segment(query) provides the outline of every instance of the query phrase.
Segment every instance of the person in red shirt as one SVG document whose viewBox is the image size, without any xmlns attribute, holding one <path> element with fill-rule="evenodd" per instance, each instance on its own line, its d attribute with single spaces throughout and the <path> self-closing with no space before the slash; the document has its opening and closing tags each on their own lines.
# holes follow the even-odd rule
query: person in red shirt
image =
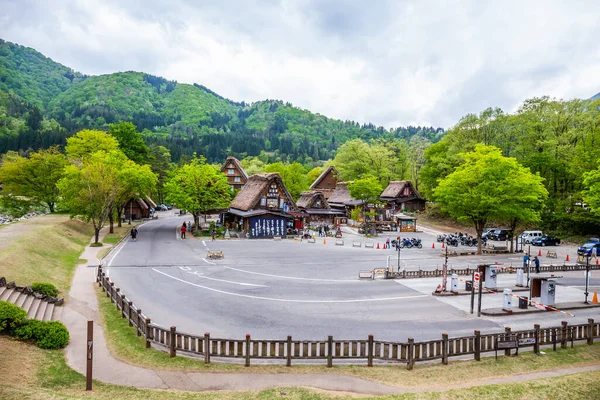
<svg viewBox="0 0 600 400">
<path fill-rule="evenodd" d="M 184 222 L 180 229 L 181 233 L 181 239 L 185 239 L 186 237 L 186 232 L 187 230 L 186 223 Z"/>
</svg>

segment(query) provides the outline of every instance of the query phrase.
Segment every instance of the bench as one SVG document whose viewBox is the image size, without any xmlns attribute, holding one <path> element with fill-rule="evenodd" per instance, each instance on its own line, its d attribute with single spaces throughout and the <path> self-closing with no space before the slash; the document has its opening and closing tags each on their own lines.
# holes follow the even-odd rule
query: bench
<svg viewBox="0 0 600 400">
<path fill-rule="evenodd" d="M 223 259 L 224 257 L 223 252 L 221 251 L 208 251 L 208 253 L 207 258 L 212 259 Z"/>
<path fill-rule="evenodd" d="M 557 253 L 554 251 L 547 251 L 546 257 L 549 258 L 557 258 Z"/>
</svg>

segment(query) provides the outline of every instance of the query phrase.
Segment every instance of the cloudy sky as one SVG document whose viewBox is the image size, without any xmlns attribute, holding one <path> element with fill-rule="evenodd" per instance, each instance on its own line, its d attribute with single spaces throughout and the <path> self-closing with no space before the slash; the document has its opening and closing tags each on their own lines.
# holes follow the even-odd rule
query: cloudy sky
<svg viewBox="0 0 600 400">
<path fill-rule="evenodd" d="M 280 99 L 328 116 L 390 127 L 414 125 L 452 126 L 463 115 L 494 105 L 512 113 L 525 98 L 546 95 L 559 98 L 588 98 L 600 91 L 600 5 L 599 1 L 506 1 L 464 0 L 460 1 L 294 0 L 267 1 L 119 0 L 0 0 L 0 38 L 34 48 L 55 60 L 83 73 L 100 74 L 130 70 L 142 71 L 187 83 L 199 83 L 232 100 L 249 102 L 267 99 Z"/>
</svg>

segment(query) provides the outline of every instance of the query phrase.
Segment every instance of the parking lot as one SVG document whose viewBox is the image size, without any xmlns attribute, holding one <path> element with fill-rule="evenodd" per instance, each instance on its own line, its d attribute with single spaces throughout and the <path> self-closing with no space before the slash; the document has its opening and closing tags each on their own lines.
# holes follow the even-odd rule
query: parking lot
<svg viewBox="0 0 600 400">
<path fill-rule="evenodd" d="M 444 332 L 454 335 L 469 335 L 476 329 L 483 332 L 503 330 L 506 325 L 517 329 L 531 328 L 533 324 L 556 325 L 567 317 L 563 314 L 551 312 L 527 315 L 477 318 L 468 312 L 468 296 L 453 298 L 433 297 L 432 293 L 440 282 L 440 278 L 396 280 L 358 280 L 358 271 L 384 267 L 398 268 L 398 253 L 393 249 L 381 249 L 387 235 L 374 239 L 366 239 L 349 229 L 344 229 L 343 246 L 333 238 L 316 238 L 314 242 L 287 240 L 242 240 L 178 239 L 177 228 L 185 218 L 172 215 L 145 224 L 141 227 L 137 242 L 126 242 L 105 261 L 110 276 L 122 290 L 157 323 L 166 326 L 176 325 L 180 331 L 197 333 L 210 332 L 213 336 L 240 338 L 249 332 L 253 337 L 266 339 L 283 338 L 289 335 L 299 339 L 324 338 L 329 335 L 346 338 L 360 338 L 372 334 L 383 340 L 429 339 L 438 337 Z M 440 243 L 435 242 L 435 232 L 425 231 L 411 235 L 422 239 L 423 249 L 404 249 L 400 251 L 400 268 L 410 270 L 442 268 L 444 260 Z M 482 263 L 496 263 L 507 266 L 522 265 L 522 255 L 516 254 L 448 257 L 449 268 L 473 267 Z M 583 271 L 561 273 L 564 284 L 557 289 L 557 302 L 583 299 Z M 558 246 L 556 259 L 541 258 L 543 264 L 551 262 L 562 264 L 567 253 L 574 255 L 574 247 Z M 599 315 L 597 309 L 573 312 L 576 316 L 567 318 L 573 323 L 580 323 Z M 482 308 L 502 306 L 501 295 L 484 294 Z M 224 251 L 224 260 L 209 260 L 206 253 L 210 250 Z M 515 275 L 499 275 L 499 282 L 514 281 Z M 600 286 L 597 276 L 593 275 L 592 286 L 599 290 Z M 365 242 L 373 242 L 373 248 L 364 248 Z M 361 242 L 361 247 L 353 247 L 352 242 Z"/>
</svg>

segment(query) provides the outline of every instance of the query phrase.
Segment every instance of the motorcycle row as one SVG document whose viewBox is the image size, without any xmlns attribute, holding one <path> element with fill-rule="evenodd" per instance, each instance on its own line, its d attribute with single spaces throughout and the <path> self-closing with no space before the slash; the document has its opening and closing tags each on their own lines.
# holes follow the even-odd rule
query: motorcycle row
<svg viewBox="0 0 600 400">
<path fill-rule="evenodd" d="M 452 234 L 443 234 L 437 236 L 437 242 L 442 242 L 449 246 L 453 246 L 458 247 L 459 243 L 461 245 L 475 247 L 477 246 L 478 242 L 477 238 L 470 235 L 464 234 L 460 232 Z M 485 246 L 486 244 L 486 239 L 482 239 L 482 245 Z"/>
<path fill-rule="evenodd" d="M 391 241 L 392 247 L 397 248 L 395 249 L 402 248 L 411 248 L 413 247 L 422 248 L 422 244 L 421 239 L 415 238 L 403 238 L 398 241 L 399 240 L 395 239 Z"/>
</svg>

